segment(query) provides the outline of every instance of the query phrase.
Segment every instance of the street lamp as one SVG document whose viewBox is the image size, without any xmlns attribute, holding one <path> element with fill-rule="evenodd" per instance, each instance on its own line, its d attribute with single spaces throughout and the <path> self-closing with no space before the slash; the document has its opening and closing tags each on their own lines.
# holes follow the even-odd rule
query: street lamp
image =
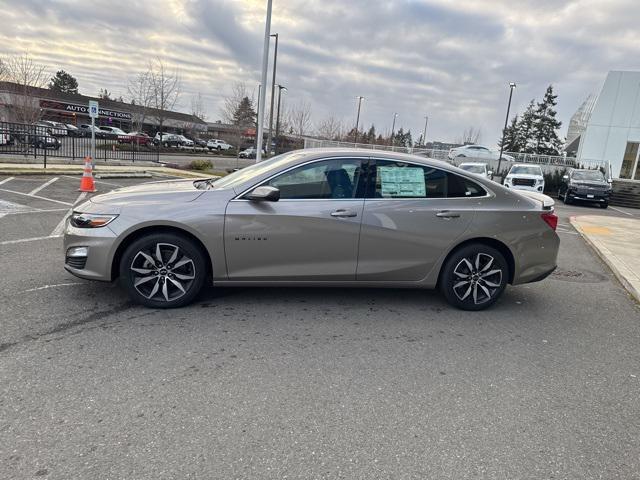
<svg viewBox="0 0 640 480">
<path fill-rule="evenodd" d="M 356 99 L 358 100 L 357 115 L 355 130 L 354 141 L 354 146 L 356 146 L 359 126 L 359 121 L 361 108 L 361 104 L 362 100 L 366 97 L 361 96 L 357 96 Z"/>
<path fill-rule="evenodd" d="M 275 38 L 275 44 L 274 55 L 273 68 L 272 85 L 270 105 L 270 114 L 269 127 L 267 139 L 267 153 L 271 152 L 272 137 L 273 115 L 275 92 L 276 70 L 277 62 L 278 44 L 279 34 L 275 33 L 270 35 L 270 36 Z"/>
<path fill-rule="evenodd" d="M 503 131 L 500 150 L 498 165 L 497 170 L 498 174 L 500 174 L 500 169 L 502 158 L 504 147 L 504 140 L 506 132 L 509 116 L 511 103 L 512 99 L 513 91 L 516 87 L 516 85 L 514 82 L 510 82 L 509 87 L 510 87 L 510 91 L 507 110 L 506 115 Z M 492 177 L 493 179 L 493 174 Z"/>
<path fill-rule="evenodd" d="M 263 51 L 262 66 L 261 85 L 266 87 L 267 83 L 268 55 L 269 50 L 270 34 L 272 6 L 272 0 L 267 0 L 267 5 Z M 259 102 L 258 109 L 260 113 L 258 117 L 258 125 L 257 132 L 258 138 L 257 142 L 256 163 L 259 163 L 262 159 L 262 151 L 264 120 L 265 96 L 266 88 L 262 88 L 262 93 L 259 97 Z"/>
<path fill-rule="evenodd" d="M 398 113 L 394 113 L 393 118 L 392 128 L 391 133 L 391 144 L 393 147 L 394 141 L 394 135 L 396 118 L 398 117 Z"/>
<path fill-rule="evenodd" d="M 275 150 L 276 155 L 278 152 L 279 140 L 280 118 L 281 95 L 283 90 L 286 92 L 287 88 L 281 85 L 277 85 L 278 89 L 278 97 L 277 110 L 276 121 Z"/>
</svg>

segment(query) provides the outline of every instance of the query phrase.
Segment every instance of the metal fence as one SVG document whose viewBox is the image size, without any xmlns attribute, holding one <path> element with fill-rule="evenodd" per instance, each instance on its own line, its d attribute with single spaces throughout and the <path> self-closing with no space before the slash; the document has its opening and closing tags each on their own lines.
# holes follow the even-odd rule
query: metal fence
<svg viewBox="0 0 640 480">
<path fill-rule="evenodd" d="M 78 131 L 41 125 L 0 122 L 0 162 L 3 155 L 21 156 L 37 160 L 41 160 L 46 164 L 48 158 L 82 159 L 91 155 L 91 131 Z M 94 161 L 104 160 L 145 161 L 159 161 L 159 149 L 150 142 L 132 137 L 109 135 L 105 132 L 100 132 L 95 140 L 96 146 Z"/>
<path fill-rule="evenodd" d="M 324 148 L 328 147 L 359 148 L 375 150 L 393 151 L 404 153 L 409 153 L 426 156 L 430 158 L 447 161 L 451 160 L 448 158 L 449 150 L 430 149 L 419 147 L 405 147 L 358 143 L 333 141 L 317 139 L 305 138 L 305 143 L 304 148 Z M 571 157 L 547 155 L 507 152 L 504 152 L 504 154 L 514 158 L 516 162 L 544 165 L 567 167 L 577 167 L 576 159 Z M 476 160 L 468 158 L 467 160 Z"/>
</svg>

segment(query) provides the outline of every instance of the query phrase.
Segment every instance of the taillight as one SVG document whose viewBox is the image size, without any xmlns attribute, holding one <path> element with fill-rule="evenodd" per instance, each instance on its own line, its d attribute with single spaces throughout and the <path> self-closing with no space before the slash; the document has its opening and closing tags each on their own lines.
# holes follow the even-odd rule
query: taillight
<svg viewBox="0 0 640 480">
<path fill-rule="evenodd" d="M 555 213 L 551 212 L 545 212 L 541 214 L 541 218 L 555 231 L 557 227 L 558 221 L 558 217 Z"/>
</svg>

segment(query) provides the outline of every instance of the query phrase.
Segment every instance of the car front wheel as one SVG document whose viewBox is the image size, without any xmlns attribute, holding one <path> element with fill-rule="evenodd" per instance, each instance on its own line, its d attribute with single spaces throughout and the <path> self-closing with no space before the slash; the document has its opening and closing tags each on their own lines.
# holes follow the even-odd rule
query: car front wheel
<svg viewBox="0 0 640 480">
<path fill-rule="evenodd" d="M 120 263 L 120 278 L 124 287 L 134 301 L 148 307 L 159 308 L 171 308 L 180 307 L 191 303 L 202 289 L 207 275 L 205 256 L 201 249 L 194 241 L 177 234 L 158 234 L 147 235 L 135 241 L 125 250 Z"/>
<path fill-rule="evenodd" d="M 453 253 L 444 264 L 440 280 L 440 289 L 447 300 L 451 305 L 464 310 L 476 311 L 487 308 L 497 301 L 506 287 L 509 275 L 508 265 L 502 254 L 498 250 L 483 244 L 475 243 L 463 247 Z"/>
</svg>

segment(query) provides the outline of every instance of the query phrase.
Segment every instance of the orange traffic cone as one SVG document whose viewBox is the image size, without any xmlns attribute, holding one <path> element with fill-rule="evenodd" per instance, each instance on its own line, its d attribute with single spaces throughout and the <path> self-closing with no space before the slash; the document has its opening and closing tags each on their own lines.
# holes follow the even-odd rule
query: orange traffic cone
<svg viewBox="0 0 640 480">
<path fill-rule="evenodd" d="M 96 192 L 94 180 L 92 172 L 92 161 L 91 157 L 86 156 L 85 159 L 84 169 L 79 191 L 84 192 Z"/>
</svg>

